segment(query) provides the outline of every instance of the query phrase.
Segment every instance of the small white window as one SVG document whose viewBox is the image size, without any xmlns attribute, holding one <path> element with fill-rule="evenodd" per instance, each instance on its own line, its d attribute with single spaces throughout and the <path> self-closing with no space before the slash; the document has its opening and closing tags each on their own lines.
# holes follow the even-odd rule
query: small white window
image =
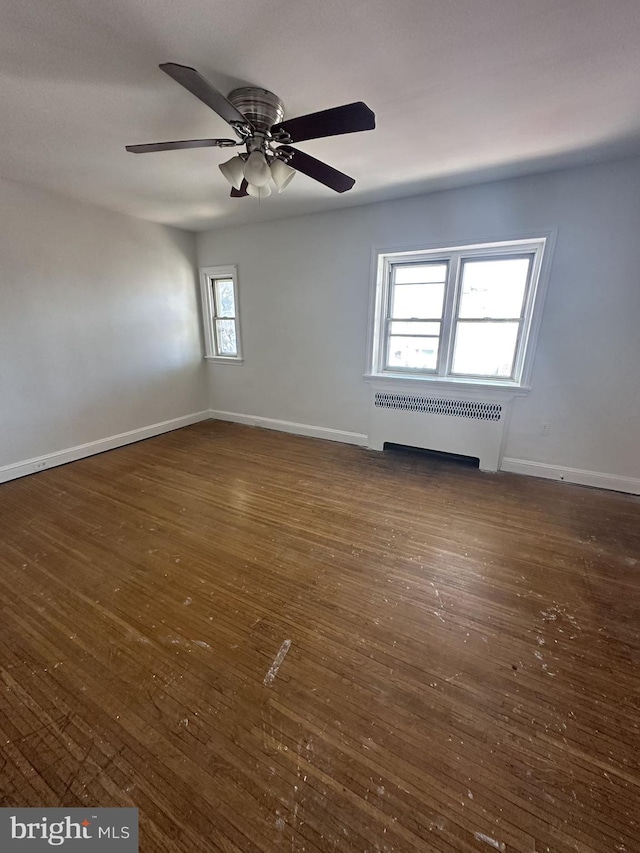
<svg viewBox="0 0 640 853">
<path fill-rule="evenodd" d="M 370 373 L 371 377 L 432 379 L 441 381 L 479 383 L 520 387 L 528 381 L 533 345 L 541 304 L 539 281 L 546 238 L 422 251 L 378 253 L 378 260 Z"/>
<path fill-rule="evenodd" d="M 242 363 L 238 310 L 237 267 L 233 266 L 217 266 L 200 269 L 201 292 L 205 339 L 205 358 L 225 363 Z"/>
</svg>

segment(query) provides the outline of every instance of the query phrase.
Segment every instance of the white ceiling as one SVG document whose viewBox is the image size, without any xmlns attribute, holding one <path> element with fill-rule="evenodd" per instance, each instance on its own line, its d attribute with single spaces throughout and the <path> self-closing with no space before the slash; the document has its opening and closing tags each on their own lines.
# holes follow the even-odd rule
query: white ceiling
<svg viewBox="0 0 640 853">
<path fill-rule="evenodd" d="M 0 0 L 0 176 L 56 190 L 118 211 L 195 230 L 335 208 L 470 182 L 640 152 L 640 2 L 633 0 L 277 0 Z M 283 99 L 289 117 L 363 99 L 377 114 L 376 131 L 302 143 L 298 147 L 357 178 L 352 192 L 340 196 L 299 174 L 283 195 L 263 200 L 228 198 L 228 187 L 215 166 L 230 156 L 226 150 L 210 149 L 135 155 L 125 153 L 124 144 L 231 135 L 224 122 L 157 68 L 165 60 L 193 66 L 226 94 L 237 85 L 255 84 L 273 90 Z"/>
</svg>

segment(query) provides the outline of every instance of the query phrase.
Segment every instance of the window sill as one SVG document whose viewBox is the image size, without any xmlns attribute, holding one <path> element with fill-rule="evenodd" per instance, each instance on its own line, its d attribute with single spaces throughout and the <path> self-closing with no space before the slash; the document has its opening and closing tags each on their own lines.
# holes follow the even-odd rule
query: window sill
<svg viewBox="0 0 640 853">
<path fill-rule="evenodd" d="M 430 388 L 442 391 L 457 391 L 485 396 L 490 395 L 509 398 L 517 396 L 526 396 L 531 390 L 530 386 L 524 386 L 511 382 L 494 382 L 486 380 L 460 379 L 451 377 L 447 378 L 439 376 L 409 375 L 402 373 L 385 373 L 383 374 L 364 374 L 364 379 L 370 384 L 396 389 L 402 387 L 414 391 Z"/>
<path fill-rule="evenodd" d="M 209 356 L 205 356 L 205 361 L 211 364 L 221 364 L 240 365 L 244 363 L 244 359 L 235 357 Z"/>
</svg>

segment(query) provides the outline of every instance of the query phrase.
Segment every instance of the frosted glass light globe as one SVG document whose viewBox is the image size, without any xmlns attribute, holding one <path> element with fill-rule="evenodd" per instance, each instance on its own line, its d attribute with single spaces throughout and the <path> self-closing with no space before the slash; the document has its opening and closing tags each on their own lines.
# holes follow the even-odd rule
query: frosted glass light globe
<svg viewBox="0 0 640 853">
<path fill-rule="evenodd" d="M 244 160 L 239 156 L 235 156 L 224 163 L 220 164 L 219 168 L 226 180 L 237 190 L 239 190 L 244 176 Z"/>
<path fill-rule="evenodd" d="M 282 160 L 276 157 L 271 164 L 270 168 L 273 181 L 279 193 L 281 193 L 288 185 L 297 172 Z"/>
<path fill-rule="evenodd" d="M 272 191 L 270 186 L 268 184 L 262 187 L 258 187 L 252 184 L 247 184 L 247 193 L 251 196 L 257 198 L 265 198 L 271 195 Z"/>
<path fill-rule="evenodd" d="M 249 155 L 244 168 L 244 176 L 250 186 L 263 187 L 267 185 L 271 178 L 271 173 L 265 157 L 260 151 L 254 151 Z"/>
</svg>

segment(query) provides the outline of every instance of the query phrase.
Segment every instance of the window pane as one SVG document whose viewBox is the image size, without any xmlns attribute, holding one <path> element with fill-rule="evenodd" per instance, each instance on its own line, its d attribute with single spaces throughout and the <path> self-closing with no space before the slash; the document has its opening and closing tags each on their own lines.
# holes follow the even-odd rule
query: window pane
<svg viewBox="0 0 640 853">
<path fill-rule="evenodd" d="M 436 282 L 445 282 L 447 274 L 447 264 L 441 263 L 436 264 L 419 265 L 415 264 L 399 265 L 394 267 L 395 274 L 394 281 L 397 284 L 421 283 Z"/>
<path fill-rule="evenodd" d="M 530 262 L 530 257 L 481 261 L 464 261 L 463 268 L 462 291 L 459 314 L 459 318 L 520 318 Z"/>
<path fill-rule="evenodd" d="M 218 279 L 214 281 L 216 292 L 215 291 L 217 316 L 222 317 L 235 317 L 235 310 L 233 284 L 232 279 Z"/>
<path fill-rule="evenodd" d="M 435 322 L 431 323 L 427 322 L 407 322 L 393 321 L 390 325 L 390 331 L 391 335 L 403 335 L 420 336 L 424 335 L 433 336 L 439 336 L 440 332 L 440 322 Z"/>
<path fill-rule="evenodd" d="M 444 283 L 431 283 L 426 284 L 396 285 L 393 289 L 391 316 L 395 318 L 409 319 L 414 318 L 438 318 L 442 316 L 444 291 Z"/>
<path fill-rule="evenodd" d="M 235 320 L 216 320 L 216 331 L 217 351 L 219 355 L 226 355 L 233 356 L 237 355 L 237 350 Z"/>
<path fill-rule="evenodd" d="M 491 377 L 510 377 L 512 370 L 519 323 L 515 322 L 502 323 L 482 322 L 459 322 L 457 326 L 452 373 Z"/>
<path fill-rule="evenodd" d="M 388 367 L 399 367 L 429 370 L 436 370 L 439 338 L 416 337 L 404 337 L 390 336 L 388 351 Z"/>
</svg>

